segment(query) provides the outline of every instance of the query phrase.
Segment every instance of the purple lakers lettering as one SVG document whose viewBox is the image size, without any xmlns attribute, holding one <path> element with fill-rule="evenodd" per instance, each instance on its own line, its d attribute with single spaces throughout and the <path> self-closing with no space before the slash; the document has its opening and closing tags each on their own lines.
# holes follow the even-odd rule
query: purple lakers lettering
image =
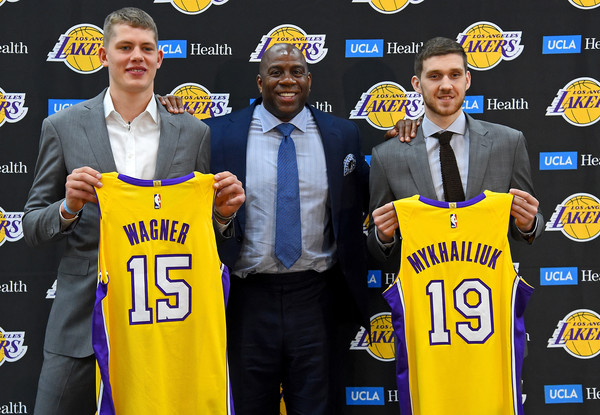
<svg viewBox="0 0 600 415">
<path fill-rule="evenodd" d="M 190 225 L 184 222 L 180 223 L 178 220 L 160 219 L 152 219 L 146 222 L 142 221 L 130 223 L 123 226 L 125 234 L 131 246 L 152 240 L 158 240 L 170 242 L 175 242 L 181 244 L 185 244 L 188 233 L 190 229 Z"/>
<path fill-rule="evenodd" d="M 326 34 L 308 35 L 302 28 L 288 24 L 284 24 L 274 28 L 266 35 L 264 35 L 254 51 L 250 56 L 250 62 L 260 62 L 263 55 L 269 48 L 278 43 L 287 43 L 292 44 L 300 50 L 309 64 L 317 63 L 323 59 L 326 55 L 328 50 L 325 46 Z"/>
</svg>

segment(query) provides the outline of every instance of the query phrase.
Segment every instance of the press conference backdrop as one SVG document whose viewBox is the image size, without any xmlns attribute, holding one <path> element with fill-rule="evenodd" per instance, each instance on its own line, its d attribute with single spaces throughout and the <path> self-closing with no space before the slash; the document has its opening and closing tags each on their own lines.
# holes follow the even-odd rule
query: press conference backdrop
<svg viewBox="0 0 600 415">
<path fill-rule="evenodd" d="M 42 355 L 45 324 L 56 290 L 56 270 L 61 244 L 33 250 L 22 239 L 22 212 L 33 177 L 41 122 L 46 116 L 99 93 L 107 84 L 107 73 L 97 58 L 105 15 L 128 4 L 144 9 L 156 19 L 165 60 L 155 82 L 157 93 L 181 95 L 199 118 L 217 117 L 244 107 L 259 94 L 255 82 L 260 56 L 276 42 L 293 42 L 304 52 L 314 78 L 310 102 L 322 110 L 354 121 L 361 130 L 366 158 L 397 119 L 420 117 L 424 105 L 410 85 L 413 60 L 425 40 L 439 35 L 457 39 L 467 51 L 472 81 L 463 109 L 477 118 L 509 125 L 523 131 L 528 140 L 533 180 L 545 218 L 545 235 L 531 247 L 513 243 L 513 258 L 524 278 L 536 288 L 526 313 L 528 351 L 523 370 L 523 400 L 526 414 L 599 414 L 600 405 L 600 211 L 600 0 L 456 1 L 434 0 L 348 0 L 287 2 L 271 0 L 122 0 L 41 2 L 25 0 L 0 0 L 0 414 L 32 414 Z M 369 345 L 361 328 L 348 348 L 352 363 L 346 368 L 346 414 L 398 414 L 395 380 L 394 343 L 389 309 L 380 294 L 395 278 L 394 268 L 372 264 L 366 279 L 370 288 L 373 342 Z"/>
</svg>

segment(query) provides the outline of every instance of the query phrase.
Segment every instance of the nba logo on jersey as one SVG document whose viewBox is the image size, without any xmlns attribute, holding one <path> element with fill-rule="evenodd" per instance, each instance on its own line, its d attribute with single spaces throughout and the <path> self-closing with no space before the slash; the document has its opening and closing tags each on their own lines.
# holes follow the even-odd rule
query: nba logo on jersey
<svg viewBox="0 0 600 415">
<path fill-rule="evenodd" d="M 451 227 L 452 229 L 457 228 L 457 215 L 454 213 L 453 212 L 450 216 L 450 221 Z"/>
<path fill-rule="evenodd" d="M 161 195 L 159 194 L 155 194 L 154 197 L 154 209 L 160 209 L 161 207 Z"/>
</svg>

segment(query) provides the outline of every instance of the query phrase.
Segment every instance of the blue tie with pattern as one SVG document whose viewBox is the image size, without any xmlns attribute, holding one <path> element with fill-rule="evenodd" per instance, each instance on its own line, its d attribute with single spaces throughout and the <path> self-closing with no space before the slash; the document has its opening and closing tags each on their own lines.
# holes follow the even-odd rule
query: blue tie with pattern
<svg viewBox="0 0 600 415">
<path fill-rule="evenodd" d="M 284 136 L 278 150 L 277 177 L 276 218 L 275 252 L 276 256 L 286 268 L 290 268 L 300 257 L 302 250 L 300 215 L 299 181 L 295 145 L 290 135 L 295 127 L 288 123 L 282 123 L 275 128 Z"/>
</svg>

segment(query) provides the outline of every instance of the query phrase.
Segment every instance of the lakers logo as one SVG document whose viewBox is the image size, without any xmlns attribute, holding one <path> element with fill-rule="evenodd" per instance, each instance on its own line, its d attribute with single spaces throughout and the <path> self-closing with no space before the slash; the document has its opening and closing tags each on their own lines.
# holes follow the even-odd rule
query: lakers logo
<svg viewBox="0 0 600 415">
<path fill-rule="evenodd" d="M 250 56 L 250 62 L 260 62 L 263 55 L 270 47 L 279 43 L 287 43 L 292 44 L 300 50 L 309 64 L 316 63 L 322 60 L 326 55 L 328 50 L 325 46 L 326 34 L 311 35 L 307 34 L 304 30 L 296 26 L 288 24 L 284 24 L 274 28 L 266 35 L 264 35 L 255 50 Z"/>
<path fill-rule="evenodd" d="M 25 354 L 28 347 L 24 345 L 25 332 L 5 332 L 0 326 L 0 367 L 5 362 L 14 362 L 22 358 Z"/>
<path fill-rule="evenodd" d="M 78 73 L 83 74 L 89 74 L 99 71 L 102 67 L 98 54 L 99 49 L 103 43 L 103 32 L 99 27 L 89 24 L 81 24 L 72 27 L 60 36 L 52 51 L 48 54 L 47 61 L 56 62 L 64 62 L 69 68 Z"/>
<path fill-rule="evenodd" d="M 600 0 L 569 0 L 570 3 L 576 7 L 582 9 L 592 9 L 597 7 L 600 6 Z"/>
<path fill-rule="evenodd" d="M 581 127 L 591 125 L 597 122 L 600 117 L 600 84 L 596 79 L 583 77 L 575 79 L 559 90 L 551 105 L 546 110 L 546 116 L 561 116 L 572 125 Z"/>
<path fill-rule="evenodd" d="M 194 116 L 200 120 L 228 114 L 231 112 L 232 108 L 228 106 L 229 102 L 229 93 L 212 93 L 203 86 L 195 83 L 186 83 L 178 86 L 171 92 L 171 94 L 182 98 L 183 104 L 186 111 L 190 108 L 194 110 Z"/>
<path fill-rule="evenodd" d="M 10 93 L 6 92 L 0 88 L 0 127 L 6 122 L 15 123 L 24 118 L 27 113 L 28 109 L 25 105 L 25 93 Z"/>
<path fill-rule="evenodd" d="M 352 0 L 352 3 L 368 3 L 377 11 L 384 14 L 391 14 L 396 13 L 402 10 L 410 4 L 417 4 L 423 2 L 423 0 Z"/>
<path fill-rule="evenodd" d="M 155 0 L 154 3 L 170 3 L 179 11 L 184 14 L 193 15 L 201 13 L 208 9 L 212 5 L 221 5 L 227 2 L 229 0 Z"/>
<path fill-rule="evenodd" d="M 395 342 L 394 344 L 395 335 L 393 330 L 391 312 L 384 312 L 372 316 L 370 321 L 371 331 L 371 342 L 369 343 L 368 333 L 362 326 L 355 338 L 351 343 L 350 350 L 365 350 L 375 359 L 386 362 L 395 360 Z"/>
<path fill-rule="evenodd" d="M 0 6 L 4 5 L 7 1 L 8 2 L 14 3 L 20 0 L 0 0 Z"/>
<path fill-rule="evenodd" d="M 373 127 L 383 130 L 387 130 L 395 126 L 397 121 L 405 119 L 418 119 L 424 112 L 424 106 L 422 98 L 420 94 L 414 91 L 406 92 L 403 87 L 393 82 L 387 81 L 376 84 L 363 94 L 360 99 L 350 114 L 350 119 L 365 119 Z"/>
<path fill-rule="evenodd" d="M 15 242 L 19 240 L 23 237 L 23 231 L 22 222 L 23 212 L 6 212 L 0 207 L 0 246 L 4 244 L 7 241 L 11 242 Z"/>
<path fill-rule="evenodd" d="M 482 21 L 473 24 L 457 36 L 457 42 L 462 45 L 467 56 L 467 62 L 469 67 L 476 70 L 488 70 L 496 66 L 503 60 L 512 60 L 519 56 L 523 50 L 521 43 L 522 31 L 504 31 L 492 22 Z"/>
<path fill-rule="evenodd" d="M 563 319 L 559 321 L 555 330 L 552 336 L 548 341 L 548 348 L 563 348 L 571 355 L 580 359 L 589 359 L 597 356 L 600 352 L 600 315 L 592 310 L 584 309 L 579 309 L 570 313 Z"/>
<path fill-rule="evenodd" d="M 551 218 L 546 224 L 545 231 L 560 231 L 568 238 L 577 242 L 586 242 L 595 239 L 600 233 L 600 200 L 596 197 L 590 194 L 584 193 L 577 193 L 568 197 L 561 203 L 557 207 Z"/>
</svg>

